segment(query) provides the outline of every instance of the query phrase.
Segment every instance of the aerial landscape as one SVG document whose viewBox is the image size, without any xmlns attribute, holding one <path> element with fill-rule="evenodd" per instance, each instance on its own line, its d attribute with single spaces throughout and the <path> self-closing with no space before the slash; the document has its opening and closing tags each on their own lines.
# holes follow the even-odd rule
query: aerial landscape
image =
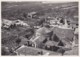
<svg viewBox="0 0 80 57">
<path fill-rule="evenodd" d="M 67 55 L 79 55 L 79 33 L 78 28 L 79 30 L 79 25 L 78 20 L 79 22 L 78 11 L 78 2 L 68 2 L 56 3 L 40 2 L 42 1 L 38 2 L 34 1 L 35 2 L 16 2 L 18 1 L 14 2 L 9 1 L 7 2 L 1 2 L 1 22 L 2 20 L 1 25 L 1 54 L 2 56 L 11 55 L 16 56 L 14 55 L 18 56 L 25 55 L 23 56 L 32 55 L 37 55 L 35 56 L 42 55 L 54 55 L 52 56 L 57 55 L 57 56 L 60 55 L 62 56 Z"/>
</svg>

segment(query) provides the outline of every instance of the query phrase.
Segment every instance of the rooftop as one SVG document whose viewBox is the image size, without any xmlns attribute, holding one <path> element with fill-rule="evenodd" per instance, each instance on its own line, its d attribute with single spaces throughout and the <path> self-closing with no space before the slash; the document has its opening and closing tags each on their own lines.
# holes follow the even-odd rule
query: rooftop
<svg viewBox="0 0 80 57">
<path fill-rule="evenodd" d="M 43 55 L 44 55 L 48 53 L 52 54 L 53 55 L 61 55 L 58 53 L 54 52 L 41 49 L 32 47 L 28 47 L 23 45 L 21 47 L 16 50 L 16 51 L 18 54 L 19 55 L 38 55 L 38 52 L 43 51 Z"/>
<path fill-rule="evenodd" d="M 47 41 L 45 45 L 53 46 L 57 46 L 58 42 L 52 41 Z"/>
</svg>

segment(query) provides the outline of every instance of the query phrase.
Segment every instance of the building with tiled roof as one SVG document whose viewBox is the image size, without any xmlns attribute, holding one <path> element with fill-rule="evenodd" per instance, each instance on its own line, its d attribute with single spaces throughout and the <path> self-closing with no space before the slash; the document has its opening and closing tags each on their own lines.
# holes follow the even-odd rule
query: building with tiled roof
<svg viewBox="0 0 80 57">
<path fill-rule="evenodd" d="M 54 52 L 41 49 L 32 47 L 28 47 L 28 46 L 23 45 L 16 50 L 17 55 L 62 55 L 59 53 Z"/>
</svg>

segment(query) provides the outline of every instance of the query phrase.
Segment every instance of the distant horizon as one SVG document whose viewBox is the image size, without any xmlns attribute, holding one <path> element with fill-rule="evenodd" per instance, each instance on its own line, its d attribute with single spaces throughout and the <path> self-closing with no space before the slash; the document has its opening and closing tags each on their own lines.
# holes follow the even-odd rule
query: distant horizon
<svg viewBox="0 0 80 57">
<path fill-rule="evenodd" d="M 74 3 L 79 1 L 0 1 L 3 2 L 13 3 L 16 2 L 29 2 L 33 3 L 31 2 L 38 3 L 36 2 L 41 3 L 47 4 L 50 3 Z"/>
</svg>

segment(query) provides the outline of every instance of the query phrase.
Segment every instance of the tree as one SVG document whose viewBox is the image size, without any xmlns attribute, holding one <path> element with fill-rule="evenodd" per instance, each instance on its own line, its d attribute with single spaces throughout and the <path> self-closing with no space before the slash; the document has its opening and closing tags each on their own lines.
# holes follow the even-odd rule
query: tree
<svg viewBox="0 0 80 57">
<path fill-rule="evenodd" d="M 53 41 L 54 41 L 58 42 L 59 40 L 58 36 L 55 34 L 54 33 Z"/>
<path fill-rule="evenodd" d="M 16 41 L 17 44 L 19 45 L 21 41 L 21 39 L 19 37 Z"/>
<path fill-rule="evenodd" d="M 2 46 L 1 53 L 3 55 L 9 55 L 9 51 L 8 47 Z"/>
<path fill-rule="evenodd" d="M 6 47 L 7 46 L 2 46 L 1 53 L 3 55 L 17 55 L 12 48 Z"/>
</svg>

